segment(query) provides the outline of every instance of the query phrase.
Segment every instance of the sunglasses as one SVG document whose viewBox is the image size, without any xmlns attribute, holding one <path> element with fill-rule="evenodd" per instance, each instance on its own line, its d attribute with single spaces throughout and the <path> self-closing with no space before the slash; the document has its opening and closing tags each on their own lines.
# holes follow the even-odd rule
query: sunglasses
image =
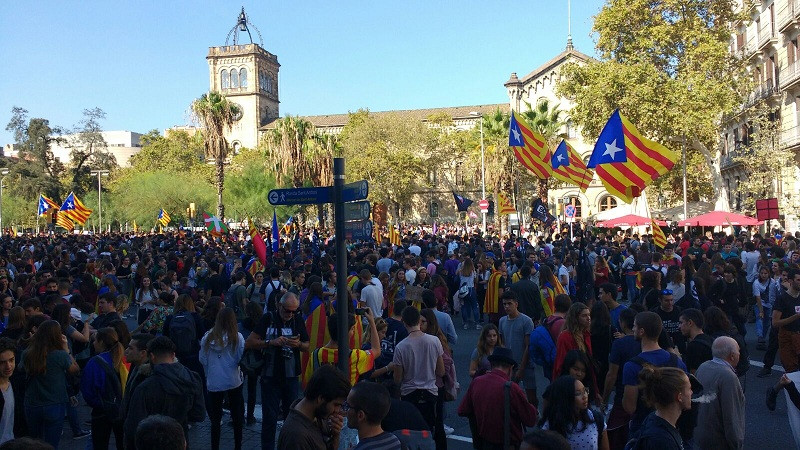
<svg viewBox="0 0 800 450">
<path fill-rule="evenodd" d="M 673 291 L 669 289 L 665 289 L 661 291 L 662 296 L 663 295 L 673 295 Z"/>
<path fill-rule="evenodd" d="M 347 412 L 352 409 L 355 410 L 359 410 L 359 408 L 357 408 L 352 405 L 351 405 L 346 401 L 342 403 L 341 408 L 343 412 Z"/>
</svg>

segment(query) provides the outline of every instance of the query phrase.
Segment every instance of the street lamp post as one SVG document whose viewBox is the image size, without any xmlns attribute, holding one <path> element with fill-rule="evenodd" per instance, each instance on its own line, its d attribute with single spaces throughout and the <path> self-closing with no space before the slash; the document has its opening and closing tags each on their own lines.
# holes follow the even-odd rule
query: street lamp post
<svg viewBox="0 0 800 450">
<path fill-rule="evenodd" d="M 484 145 L 483 122 L 483 115 L 480 113 L 474 111 L 469 113 L 472 116 L 476 116 L 480 118 L 480 129 L 481 151 L 481 177 L 482 199 L 486 199 L 485 182 L 485 150 Z M 486 232 L 486 227 L 487 213 L 482 210 L 482 233 L 485 234 Z"/>
<path fill-rule="evenodd" d="M 3 232 L 2 221 L 2 191 L 4 186 L 3 185 L 5 179 L 9 172 L 9 170 L 7 169 L 3 169 L 1 170 L 0 171 L 0 175 L 2 175 L 2 178 L 0 178 L 0 234 L 1 236 Z"/>
<path fill-rule="evenodd" d="M 101 192 L 101 176 L 108 176 L 109 172 L 108 170 L 92 170 L 90 175 L 97 175 L 98 201 L 98 206 L 99 222 L 98 229 L 102 234 L 102 215 Z"/>
</svg>

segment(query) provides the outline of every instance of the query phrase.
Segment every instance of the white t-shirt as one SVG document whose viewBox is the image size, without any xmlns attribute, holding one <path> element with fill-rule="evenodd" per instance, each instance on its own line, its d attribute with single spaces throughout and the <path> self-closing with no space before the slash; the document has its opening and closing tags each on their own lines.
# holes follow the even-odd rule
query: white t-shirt
<svg viewBox="0 0 800 450">
<path fill-rule="evenodd" d="M 4 407 L 2 413 L 2 418 L 0 421 L 0 444 L 1 444 L 14 439 L 14 414 L 15 406 L 13 389 L 9 383 L 8 388 L 2 392 L 4 399 Z"/>
<path fill-rule="evenodd" d="M 383 298 L 382 293 L 379 287 L 374 284 L 370 284 L 363 287 L 360 294 L 360 301 L 365 303 L 372 311 L 375 317 L 382 317 L 382 310 Z"/>
<path fill-rule="evenodd" d="M 583 422 L 579 422 L 575 428 L 581 431 L 574 431 L 575 429 L 567 433 L 566 439 L 570 443 L 572 450 L 597 450 L 599 447 L 599 439 L 597 425 L 595 421 L 593 412 L 589 409 L 588 414 L 591 421 L 589 424 L 584 424 Z M 549 430 L 549 422 L 545 422 L 540 428 L 544 430 Z"/>
<path fill-rule="evenodd" d="M 412 244 L 408 249 L 410 253 L 416 256 L 420 256 L 421 252 L 421 248 L 417 245 L 416 244 Z"/>
<path fill-rule="evenodd" d="M 406 280 L 409 285 L 413 285 L 417 275 L 416 271 L 412 268 L 413 269 L 408 269 L 405 273 Z"/>
<path fill-rule="evenodd" d="M 403 377 L 401 385 L 401 395 L 407 395 L 418 389 L 424 389 L 435 395 L 438 395 L 438 389 L 436 385 L 436 376 L 435 371 L 438 358 L 443 355 L 443 347 L 437 337 L 416 331 L 398 343 L 395 349 L 393 362 L 403 368 Z"/>
<path fill-rule="evenodd" d="M 568 291 L 569 285 L 569 280 L 570 278 L 569 271 L 563 264 L 559 267 L 558 272 L 558 276 L 559 280 L 567 291 Z M 565 283 L 562 279 L 562 275 L 566 277 L 566 281 Z"/>
</svg>

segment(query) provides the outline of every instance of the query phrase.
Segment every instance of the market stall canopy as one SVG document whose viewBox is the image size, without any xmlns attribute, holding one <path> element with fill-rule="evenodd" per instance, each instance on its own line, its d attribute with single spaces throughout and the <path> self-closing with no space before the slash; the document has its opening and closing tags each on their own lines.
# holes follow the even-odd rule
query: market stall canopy
<svg viewBox="0 0 800 450">
<path fill-rule="evenodd" d="M 677 206 L 653 212 L 653 216 L 672 221 L 678 221 L 685 218 L 684 215 L 684 206 L 682 204 Z M 714 210 L 714 204 L 700 201 L 686 203 L 688 216 L 689 217 L 697 216 Z"/>
<path fill-rule="evenodd" d="M 597 224 L 598 227 L 612 228 L 615 227 L 629 227 L 647 225 L 651 225 L 651 219 L 652 218 L 630 214 L 621 217 L 605 221 Z M 660 226 L 666 226 L 667 222 L 660 220 L 656 220 L 656 223 Z"/>
<path fill-rule="evenodd" d="M 718 211 L 713 211 L 708 213 L 682 220 L 677 224 L 680 226 L 750 226 L 759 225 L 763 223 L 754 218 L 740 214 L 730 212 Z"/>
</svg>

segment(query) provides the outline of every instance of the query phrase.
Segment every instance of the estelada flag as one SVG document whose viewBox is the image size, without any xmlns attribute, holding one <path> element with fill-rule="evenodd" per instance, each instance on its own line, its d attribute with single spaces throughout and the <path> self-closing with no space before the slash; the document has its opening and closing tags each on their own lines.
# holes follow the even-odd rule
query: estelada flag
<svg viewBox="0 0 800 450">
<path fill-rule="evenodd" d="M 609 193 L 623 199 L 628 203 L 640 196 L 645 187 L 660 176 L 672 169 L 679 155 L 656 142 L 646 138 L 625 118 L 620 114 L 619 110 L 615 110 L 601 132 L 587 166 L 594 169 Z"/>
<path fill-rule="evenodd" d="M 487 314 L 499 312 L 500 298 L 499 286 L 500 280 L 503 274 L 499 271 L 493 271 L 487 283 L 483 312 Z"/>
<path fill-rule="evenodd" d="M 67 197 L 58 211 L 73 221 L 84 226 L 88 218 L 92 212 L 92 210 L 85 207 L 75 194 L 72 191 Z"/>
<path fill-rule="evenodd" d="M 65 229 L 69 232 L 73 231 L 75 225 L 73 221 L 64 214 L 60 212 L 56 212 L 56 225 L 61 227 Z"/>
<path fill-rule="evenodd" d="M 550 151 L 547 147 L 545 138 L 528 126 L 522 118 L 518 116 L 512 110 L 510 122 L 509 137 L 508 145 L 512 149 L 517 160 L 537 177 L 541 179 L 546 179 L 552 175 L 552 169 L 550 163 L 551 155 Z"/>
<path fill-rule="evenodd" d="M 506 195 L 502 193 L 498 193 L 497 195 L 499 207 L 499 214 L 514 214 L 517 212 L 515 208 L 510 199 Z"/>
<path fill-rule="evenodd" d="M 553 170 L 553 176 L 559 180 L 578 186 L 582 191 L 586 191 L 592 178 L 592 173 L 572 146 L 563 139 L 554 152 L 551 158 L 551 163 Z"/>
<path fill-rule="evenodd" d="M 307 352 L 302 352 L 301 356 L 302 384 L 304 388 L 312 372 L 306 370 L 310 362 L 310 356 L 316 349 L 321 347 L 330 340 L 327 324 L 327 312 L 324 303 L 318 303 L 310 313 L 306 319 L 305 324 L 309 337 L 309 348 Z"/>
<path fill-rule="evenodd" d="M 37 213 L 40 216 L 47 214 L 51 210 L 49 209 L 54 209 L 58 210 L 59 208 L 58 204 L 44 195 L 40 194 L 40 197 L 38 202 Z"/>
<path fill-rule="evenodd" d="M 656 220 L 651 218 L 651 224 L 653 239 L 654 244 L 658 247 L 663 249 L 667 243 L 667 239 L 661 227 L 657 224 Z"/>
</svg>

